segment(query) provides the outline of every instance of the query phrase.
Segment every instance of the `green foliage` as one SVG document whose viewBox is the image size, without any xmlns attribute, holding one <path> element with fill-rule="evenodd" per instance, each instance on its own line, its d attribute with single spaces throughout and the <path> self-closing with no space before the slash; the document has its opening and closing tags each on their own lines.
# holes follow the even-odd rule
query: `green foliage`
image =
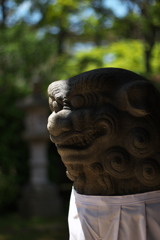
<svg viewBox="0 0 160 240">
<path fill-rule="evenodd" d="M 45 13 L 43 18 L 44 22 L 44 24 L 49 24 L 53 25 L 54 22 L 57 25 L 59 21 L 63 24 L 64 27 L 68 27 L 68 20 L 69 22 L 68 14 L 75 12 L 78 10 L 78 4 L 73 0 L 67 0 L 65 1 L 61 0 L 57 0 L 56 2 L 51 5 L 48 5 Z M 60 17 L 61 15 L 61 19 Z"/>
<path fill-rule="evenodd" d="M 33 78 L 41 75 L 42 79 L 44 77 L 46 82 L 45 87 L 48 83 L 50 78 L 50 72 L 51 64 L 54 60 L 53 55 L 55 51 L 55 45 L 50 36 L 46 36 L 42 39 L 38 37 L 36 32 L 32 30 L 32 28 L 25 25 L 21 24 L 13 27 L 14 28 L 9 28 L 1 29 L 0 42 L 0 84 L 12 84 L 18 87 L 21 87 L 29 90 L 31 86 Z"/>
<path fill-rule="evenodd" d="M 151 63 L 152 65 L 153 71 L 153 75 L 157 75 L 156 74 L 158 75 L 160 72 L 160 61 L 158 60 L 160 55 L 160 43 L 156 43 L 153 50 L 153 55 Z"/>
<path fill-rule="evenodd" d="M 137 13 L 132 12 L 122 18 L 116 18 L 114 22 L 113 23 L 113 28 L 112 28 L 116 39 L 117 38 L 122 38 L 122 39 L 126 38 L 126 39 L 130 38 L 134 39 L 138 39 L 142 37 L 141 30 L 142 32 L 142 20 Z"/>
<path fill-rule="evenodd" d="M 64 71 L 56 73 L 62 79 L 68 78 L 82 72 L 91 70 L 97 68 L 111 67 L 124 68 L 138 73 L 142 75 L 145 75 L 144 57 L 143 56 L 144 46 L 142 41 L 136 40 L 123 40 L 109 44 L 106 48 L 105 46 L 99 47 L 94 47 L 87 51 L 79 51 L 73 56 L 67 59 L 62 58 L 65 64 Z M 158 60 L 160 52 L 160 44 L 156 44 L 153 52 L 152 61 L 153 75 L 157 75 L 160 70 L 160 64 Z"/>
<path fill-rule="evenodd" d="M 156 42 L 160 40 L 159 36 L 160 30 L 160 17 L 159 15 L 160 5 L 159 1 L 155 0 L 144 0 L 140 1 L 134 0 L 128 0 L 129 10 L 128 14 L 123 18 L 120 20 L 123 31 L 120 30 L 121 33 L 120 33 L 122 37 L 133 38 L 139 39 L 143 41 L 144 47 L 143 53 L 144 60 L 144 64 L 145 68 L 144 70 L 146 75 L 151 75 L 153 74 L 152 63 L 151 65 L 152 57 L 152 53 Z M 121 0 L 125 3 L 127 1 L 125 0 Z M 133 18 L 133 16 L 135 18 L 135 22 Z M 127 30 L 125 35 L 125 29 Z M 118 21 L 118 25 L 119 25 L 119 19 Z M 134 10 L 136 7 L 136 11 Z M 118 28 L 114 28 L 117 29 L 118 31 Z"/>
<path fill-rule="evenodd" d="M 115 67 L 126 68 L 126 69 L 134 71 L 140 74 L 144 74 L 145 70 L 144 67 L 143 48 L 143 44 L 141 41 L 133 40 L 124 40 L 122 41 L 113 43 L 109 46 L 108 51 L 111 54 L 113 54 L 113 56 L 112 60 L 108 63 L 106 62 L 105 66 L 108 67 L 110 66 Z"/>
</svg>

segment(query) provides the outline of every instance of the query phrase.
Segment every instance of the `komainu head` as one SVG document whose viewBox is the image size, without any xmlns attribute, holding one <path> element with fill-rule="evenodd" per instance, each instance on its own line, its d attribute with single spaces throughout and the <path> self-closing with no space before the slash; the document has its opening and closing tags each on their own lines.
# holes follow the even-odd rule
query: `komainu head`
<svg viewBox="0 0 160 240">
<path fill-rule="evenodd" d="M 48 128 L 52 142 L 56 144 L 59 153 L 67 169 L 67 176 L 74 182 L 74 186 L 78 193 L 92 195 L 121 195 L 145 192 L 160 189 L 160 94 L 156 88 L 147 80 L 141 76 L 128 70 L 113 68 L 106 68 L 104 69 L 97 69 L 80 74 L 67 80 L 62 80 L 54 82 L 48 87 L 49 98 L 49 102 L 52 113 L 49 117 L 48 122 Z"/>
</svg>

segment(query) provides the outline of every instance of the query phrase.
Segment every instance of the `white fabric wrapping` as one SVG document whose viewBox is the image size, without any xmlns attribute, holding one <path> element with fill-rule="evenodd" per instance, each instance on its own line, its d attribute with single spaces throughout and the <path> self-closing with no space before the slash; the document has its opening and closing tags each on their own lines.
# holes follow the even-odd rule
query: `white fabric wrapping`
<svg viewBox="0 0 160 240">
<path fill-rule="evenodd" d="M 160 191 L 157 191 L 140 194 L 121 196 L 91 196 L 78 194 L 73 188 L 71 196 L 68 221 L 69 219 L 69 224 L 70 240 L 160 240 Z"/>
</svg>

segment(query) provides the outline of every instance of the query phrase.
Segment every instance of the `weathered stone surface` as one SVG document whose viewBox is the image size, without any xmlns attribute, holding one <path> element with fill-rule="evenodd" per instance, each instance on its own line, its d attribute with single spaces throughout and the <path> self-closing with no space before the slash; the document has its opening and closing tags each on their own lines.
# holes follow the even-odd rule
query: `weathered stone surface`
<svg viewBox="0 0 160 240">
<path fill-rule="evenodd" d="M 52 113 L 49 117 L 48 122 L 48 128 L 52 142 L 56 144 L 59 153 L 67 169 L 67 176 L 74 182 L 74 186 L 78 193 L 89 195 L 123 195 L 151 191 L 160 189 L 160 129 L 159 125 L 160 119 L 160 94 L 150 82 L 141 76 L 127 70 L 112 68 L 98 69 L 83 73 L 64 81 L 53 82 L 48 88 L 49 98 L 49 102 Z"/>
</svg>

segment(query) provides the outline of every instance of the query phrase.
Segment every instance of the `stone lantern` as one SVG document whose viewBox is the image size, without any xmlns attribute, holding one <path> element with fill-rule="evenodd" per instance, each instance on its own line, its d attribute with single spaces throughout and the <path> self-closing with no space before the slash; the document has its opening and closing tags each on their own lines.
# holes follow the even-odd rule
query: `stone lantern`
<svg viewBox="0 0 160 240">
<path fill-rule="evenodd" d="M 49 140 L 49 136 L 48 132 L 46 128 L 48 115 L 49 111 L 47 99 L 42 95 L 39 81 L 34 83 L 33 94 L 21 101 L 20 107 L 24 109 L 26 113 L 25 124 L 25 131 L 23 135 L 24 138 L 28 143 L 30 151 L 29 168 L 30 166 L 30 179 L 28 185 L 24 189 L 22 198 L 19 204 L 20 212 L 25 215 L 34 216 L 53 216 L 59 214 L 61 210 L 61 201 L 58 195 L 57 189 L 55 185 L 50 183 L 48 179 L 48 174 L 47 170 L 48 166 L 47 151 Z"/>
</svg>

